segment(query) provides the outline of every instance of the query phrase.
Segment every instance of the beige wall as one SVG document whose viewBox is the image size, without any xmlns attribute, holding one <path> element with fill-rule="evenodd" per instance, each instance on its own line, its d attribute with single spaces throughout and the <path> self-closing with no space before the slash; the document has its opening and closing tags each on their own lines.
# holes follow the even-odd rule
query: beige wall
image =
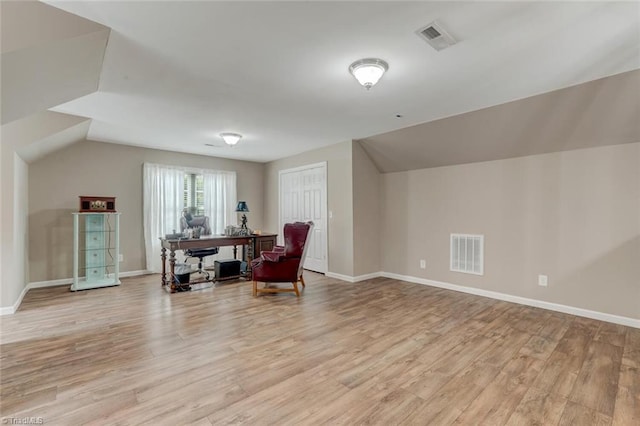
<svg viewBox="0 0 640 426">
<path fill-rule="evenodd" d="M 117 196 L 116 205 L 121 215 L 121 253 L 125 256 L 120 271 L 137 271 L 146 269 L 143 230 L 142 166 L 144 162 L 237 171 L 237 197 L 247 201 L 251 211 L 248 215 L 249 224 L 252 228 L 263 229 L 263 202 L 262 181 L 264 166 L 258 163 L 223 159 L 90 141 L 82 141 L 47 156 L 31 164 L 29 168 L 29 261 L 31 282 L 69 278 L 72 276 L 72 212 L 78 210 L 78 195 Z"/>
<path fill-rule="evenodd" d="M 348 141 L 265 164 L 264 196 L 265 230 L 279 233 L 279 171 L 324 161 L 327 161 L 327 197 L 328 209 L 332 214 L 332 218 L 328 218 L 328 271 L 334 273 L 352 276 L 354 271 L 353 256 L 353 208 L 352 185 L 352 142 Z"/>
<path fill-rule="evenodd" d="M 381 175 L 359 142 L 354 142 L 352 146 L 353 166 L 353 204 L 354 276 L 364 275 L 381 271 L 380 259 L 381 241 L 381 219 L 380 215 L 381 205 Z"/>
<path fill-rule="evenodd" d="M 10 267 L 13 261 L 13 239 L 14 229 L 13 208 L 12 204 L 14 189 L 14 168 L 13 159 L 14 151 L 12 145 L 0 142 L 0 307 L 5 308 L 12 306 L 15 302 L 26 283 L 15 283 L 12 276 L 9 275 L 10 271 Z"/>
<path fill-rule="evenodd" d="M 13 200 L 14 218 L 14 245 L 13 249 L 15 262 L 11 267 L 14 281 L 23 285 L 29 281 L 28 260 L 28 174 L 29 167 L 26 162 L 18 155 L 14 153 L 14 165 L 15 187 Z"/>
<path fill-rule="evenodd" d="M 382 175 L 384 243 L 393 250 L 386 250 L 381 262 L 384 271 L 488 290 L 634 318 L 640 318 L 640 143 L 636 143 L 495 161 L 387 174 Z M 449 272 L 449 233 L 485 234 L 485 276 Z M 545 288 L 537 285 L 538 274 L 548 274 L 549 286 Z M 426 259 L 427 269 L 419 269 L 419 259 Z"/>
<path fill-rule="evenodd" d="M 13 144 L 5 140 L 0 146 L 0 233 L 2 237 L 0 241 L 0 308 L 11 309 L 26 286 L 28 278 L 27 265 L 27 210 L 28 166 L 14 151 Z"/>
<path fill-rule="evenodd" d="M 11 311 L 18 300 L 28 281 L 28 274 L 23 272 L 28 269 L 27 236 L 28 192 L 28 161 L 44 155 L 53 149 L 68 142 L 55 139 L 62 135 L 69 135 L 69 131 L 75 132 L 78 126 L 83 126 L 87 119 L 45 111 L 1 126 L 0 137 L 1 166 L 0 191 L 0 237 L 1 242 L 0 255 L 0 307 L 3 313 Z"/>
</svg>

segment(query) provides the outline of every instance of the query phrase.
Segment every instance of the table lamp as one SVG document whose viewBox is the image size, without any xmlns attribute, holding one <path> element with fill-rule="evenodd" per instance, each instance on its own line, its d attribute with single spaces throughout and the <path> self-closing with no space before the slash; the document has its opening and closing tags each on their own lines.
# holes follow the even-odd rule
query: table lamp
<svg viewBox="0 0 640 426">
<path fill-rule="evenodd" d="M 238 201 L 238 203 L 235 211 L 238 212 L 242 212 L 243 214 L 241 218 L 241 229 L 246 230 L 248 230 L 247 225 L 247 218 L 245 213 L 250 211 L 249 210 L 246 201 Z"/>
</svg>

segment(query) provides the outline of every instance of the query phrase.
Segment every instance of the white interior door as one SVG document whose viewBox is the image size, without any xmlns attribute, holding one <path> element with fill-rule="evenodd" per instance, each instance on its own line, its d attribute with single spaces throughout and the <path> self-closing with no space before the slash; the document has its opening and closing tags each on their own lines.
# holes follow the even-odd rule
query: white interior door
<svg viewBox="0 0 640 426">
<path fill-rule="evenodd" d="M 314 221 L 314 226 L 307 252 L 304 268 L 318 272 L 326 273 L 328 268 L 327 263 L 327 227 L 326 162 L 280 171 L 280 230 L 287 223 L 298 221 Z"/>
</svg>

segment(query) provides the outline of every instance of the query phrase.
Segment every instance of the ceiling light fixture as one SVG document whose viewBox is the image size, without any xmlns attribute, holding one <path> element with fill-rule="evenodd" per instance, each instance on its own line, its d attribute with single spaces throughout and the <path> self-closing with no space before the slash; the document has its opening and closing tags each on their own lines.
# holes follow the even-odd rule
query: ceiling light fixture
<svg viewBox="0 0 640 426">
<path fill-rule="evenodd" d="M 233 146 L 237 144 L 242 137 L 242 135 L 235 133 L 221 133 L 220 136 L 224 141 L 227 145 Z"/>
<path fill-rule="evenodd" d="M 358 82 L 368 90 L 378 82 L 383 75 L 389 68 L 388 63 L 383 60 L 375 58 L 365 58 L 352 63 L 349 68 L 350 73 L 358 80 Z"/>
</svg>

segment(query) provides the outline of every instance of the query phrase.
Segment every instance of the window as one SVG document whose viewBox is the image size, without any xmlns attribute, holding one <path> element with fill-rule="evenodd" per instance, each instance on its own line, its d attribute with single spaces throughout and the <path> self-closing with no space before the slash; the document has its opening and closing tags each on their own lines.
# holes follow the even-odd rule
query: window
<svg viewBox="0 0 640 426">
<path fill-rule="evenodd" d="M 196 216 L 202 216 L 205 214 L 204 185 L 204 176 L 200 174 L 185 173 L 184 178 L 183 208 L 188 208 L 191 213 Z"/>
<path fill-rule="evenodd" d="M 147 270 L 157 272 L 162 270 L 160 237 L 180 230 L 181 224 L 182 212 L 185 207 L 194 207 L 196 215 L 208 216 L 212 234 L 222 234 L 227 225 L 236 225 L 238 216 L 235 212 L 236 199 L 236 172 L 202 169 L 190 169 L 182 167 L 145 163 L 143 171 L 143 222 Z"/>
</svg>

